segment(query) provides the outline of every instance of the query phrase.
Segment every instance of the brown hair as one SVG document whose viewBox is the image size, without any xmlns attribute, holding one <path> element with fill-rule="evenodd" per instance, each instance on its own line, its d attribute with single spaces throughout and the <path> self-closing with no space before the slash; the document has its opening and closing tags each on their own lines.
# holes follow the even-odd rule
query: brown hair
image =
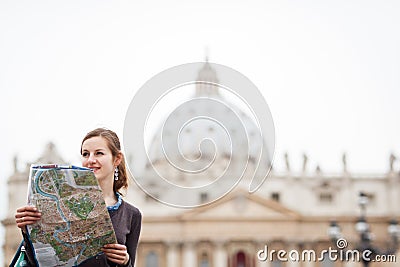
<svg viewBox="0 0 400 267">
<path fill-rule="evenodd" d="M 107 142 L 109 150 L 110 149 L 114 160 L 120 153 L 122 158 L 120 164 L 116 167 L 118 167 L 119 173 L 118 180 L 114 180 L 113 187 L 113 191 L 122 194 L 119 190 L 122 188 L 127 189 L 128 188 L 129 178 L 128 173 L 126 168 L 125 159 L 123 153 L 121 152 L 121 148 L 119 139 L 116 133 L 108 129 L 104 128 L 97 128 L 86 134 L 82 141 L 80 153 L 82 154 L 82 146 L 85 141 L 90 138 L 99 136 L 104 138 Z"/>
</svg>

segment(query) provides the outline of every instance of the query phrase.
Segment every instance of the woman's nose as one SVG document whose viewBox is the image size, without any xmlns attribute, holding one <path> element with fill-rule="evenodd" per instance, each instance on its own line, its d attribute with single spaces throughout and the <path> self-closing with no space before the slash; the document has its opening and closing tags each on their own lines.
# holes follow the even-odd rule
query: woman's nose
<svg viewBox="0 0 400 267">
<path fill-rule="evenodd" d="M 88 162 L 92 164 L 94 164 L 96 161 L 95 157 L 93 156 L 95 155 L 90 155 L 88 159 Z"/>
</svg>

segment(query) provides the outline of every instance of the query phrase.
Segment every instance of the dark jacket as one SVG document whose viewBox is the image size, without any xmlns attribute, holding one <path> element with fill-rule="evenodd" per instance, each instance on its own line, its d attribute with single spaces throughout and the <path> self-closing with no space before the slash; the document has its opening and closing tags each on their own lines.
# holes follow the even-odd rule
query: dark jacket
<svg viewBox="0 0 400 267">
<path fill-rule="evenodd" d="M 127 252 L 129 253 L 130 259 L 126 266 L 130 267 L 134 267 L 135 260 L 138 241 L 141 229 L 141 221 L 142 217 L 140 212 L 137 208 L 126 202 L 122 200 L 121 204 L 117 210 L 109 211 L 110 216 L 115 233 L 119 244 L 124 244 L 127 248 Z M 79 265 L 79 267 L 88 267 L 92 266 L 101 267 L 113 267 L 118 265 L 107 260 L 105 254 L 100 254 L 87 260 Z M 35 261 L 33 255 L 33 251 L 27 236 L 26 234 L 23 234 L 25 242 L 24 241 L 27 255 L 31 266 L 35 266 Z"/>
</svg>

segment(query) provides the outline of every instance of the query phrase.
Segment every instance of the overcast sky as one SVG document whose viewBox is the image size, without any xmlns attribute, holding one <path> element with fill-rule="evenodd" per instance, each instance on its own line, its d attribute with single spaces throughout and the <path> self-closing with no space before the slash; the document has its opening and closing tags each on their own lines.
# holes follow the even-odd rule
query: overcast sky
<svg viewBox="0 0 400 267">
<path fill-rule="evenodd" d="M 342 171 L 341 154 L 347 151 L 349 171 L 360 173 L 382 173 L 388 170 L 390 152 L 400 153 L 399 99 L 400 93 L 400 1 L 172 1 L 5 1 L 0 2 L 0 109 L 1 119 L 0 160 L 2 164 L 0 169 L 1 189 L 12 172 L 12 158 L 18 154 L 20 168 L 38 158 L 49 141 L 54 142 L 65 160 L 79 165 L 79 144 L 85 133 L 97 126 L 105 126 L 114 130 L 122 137 L 125 113 L 136 90 L 155 74 L 176 65 L 204 60 L 206 47 L 208 47 L 210 61 L 231 67 L 248 77 L 260 90 L 268 103 L 274 119 L 276 132 L 276 168 L 283 169 L 283 155 L 287 150 L 293 167 L 300 168 L 303 152 L 309 155 L 310 170 L 319 164 L 324 172 L 335 173 Z M 5 203 L 3 192 L 1 203 Z"/>
</svg>

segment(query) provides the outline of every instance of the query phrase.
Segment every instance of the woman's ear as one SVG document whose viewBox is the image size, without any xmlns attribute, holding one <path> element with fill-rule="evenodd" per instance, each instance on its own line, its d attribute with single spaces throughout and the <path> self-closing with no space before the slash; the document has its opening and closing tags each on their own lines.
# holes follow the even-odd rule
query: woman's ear
<svg viewBox="0 0 400 267">
<path fill-rule="evenodd" d="M 117 156 L 115 158 L 114 164 L 115 166 L 119 166 L 119 165 L 122 161 L 123 156 L 122 152 L 119 152 Z"/>
</svg>

